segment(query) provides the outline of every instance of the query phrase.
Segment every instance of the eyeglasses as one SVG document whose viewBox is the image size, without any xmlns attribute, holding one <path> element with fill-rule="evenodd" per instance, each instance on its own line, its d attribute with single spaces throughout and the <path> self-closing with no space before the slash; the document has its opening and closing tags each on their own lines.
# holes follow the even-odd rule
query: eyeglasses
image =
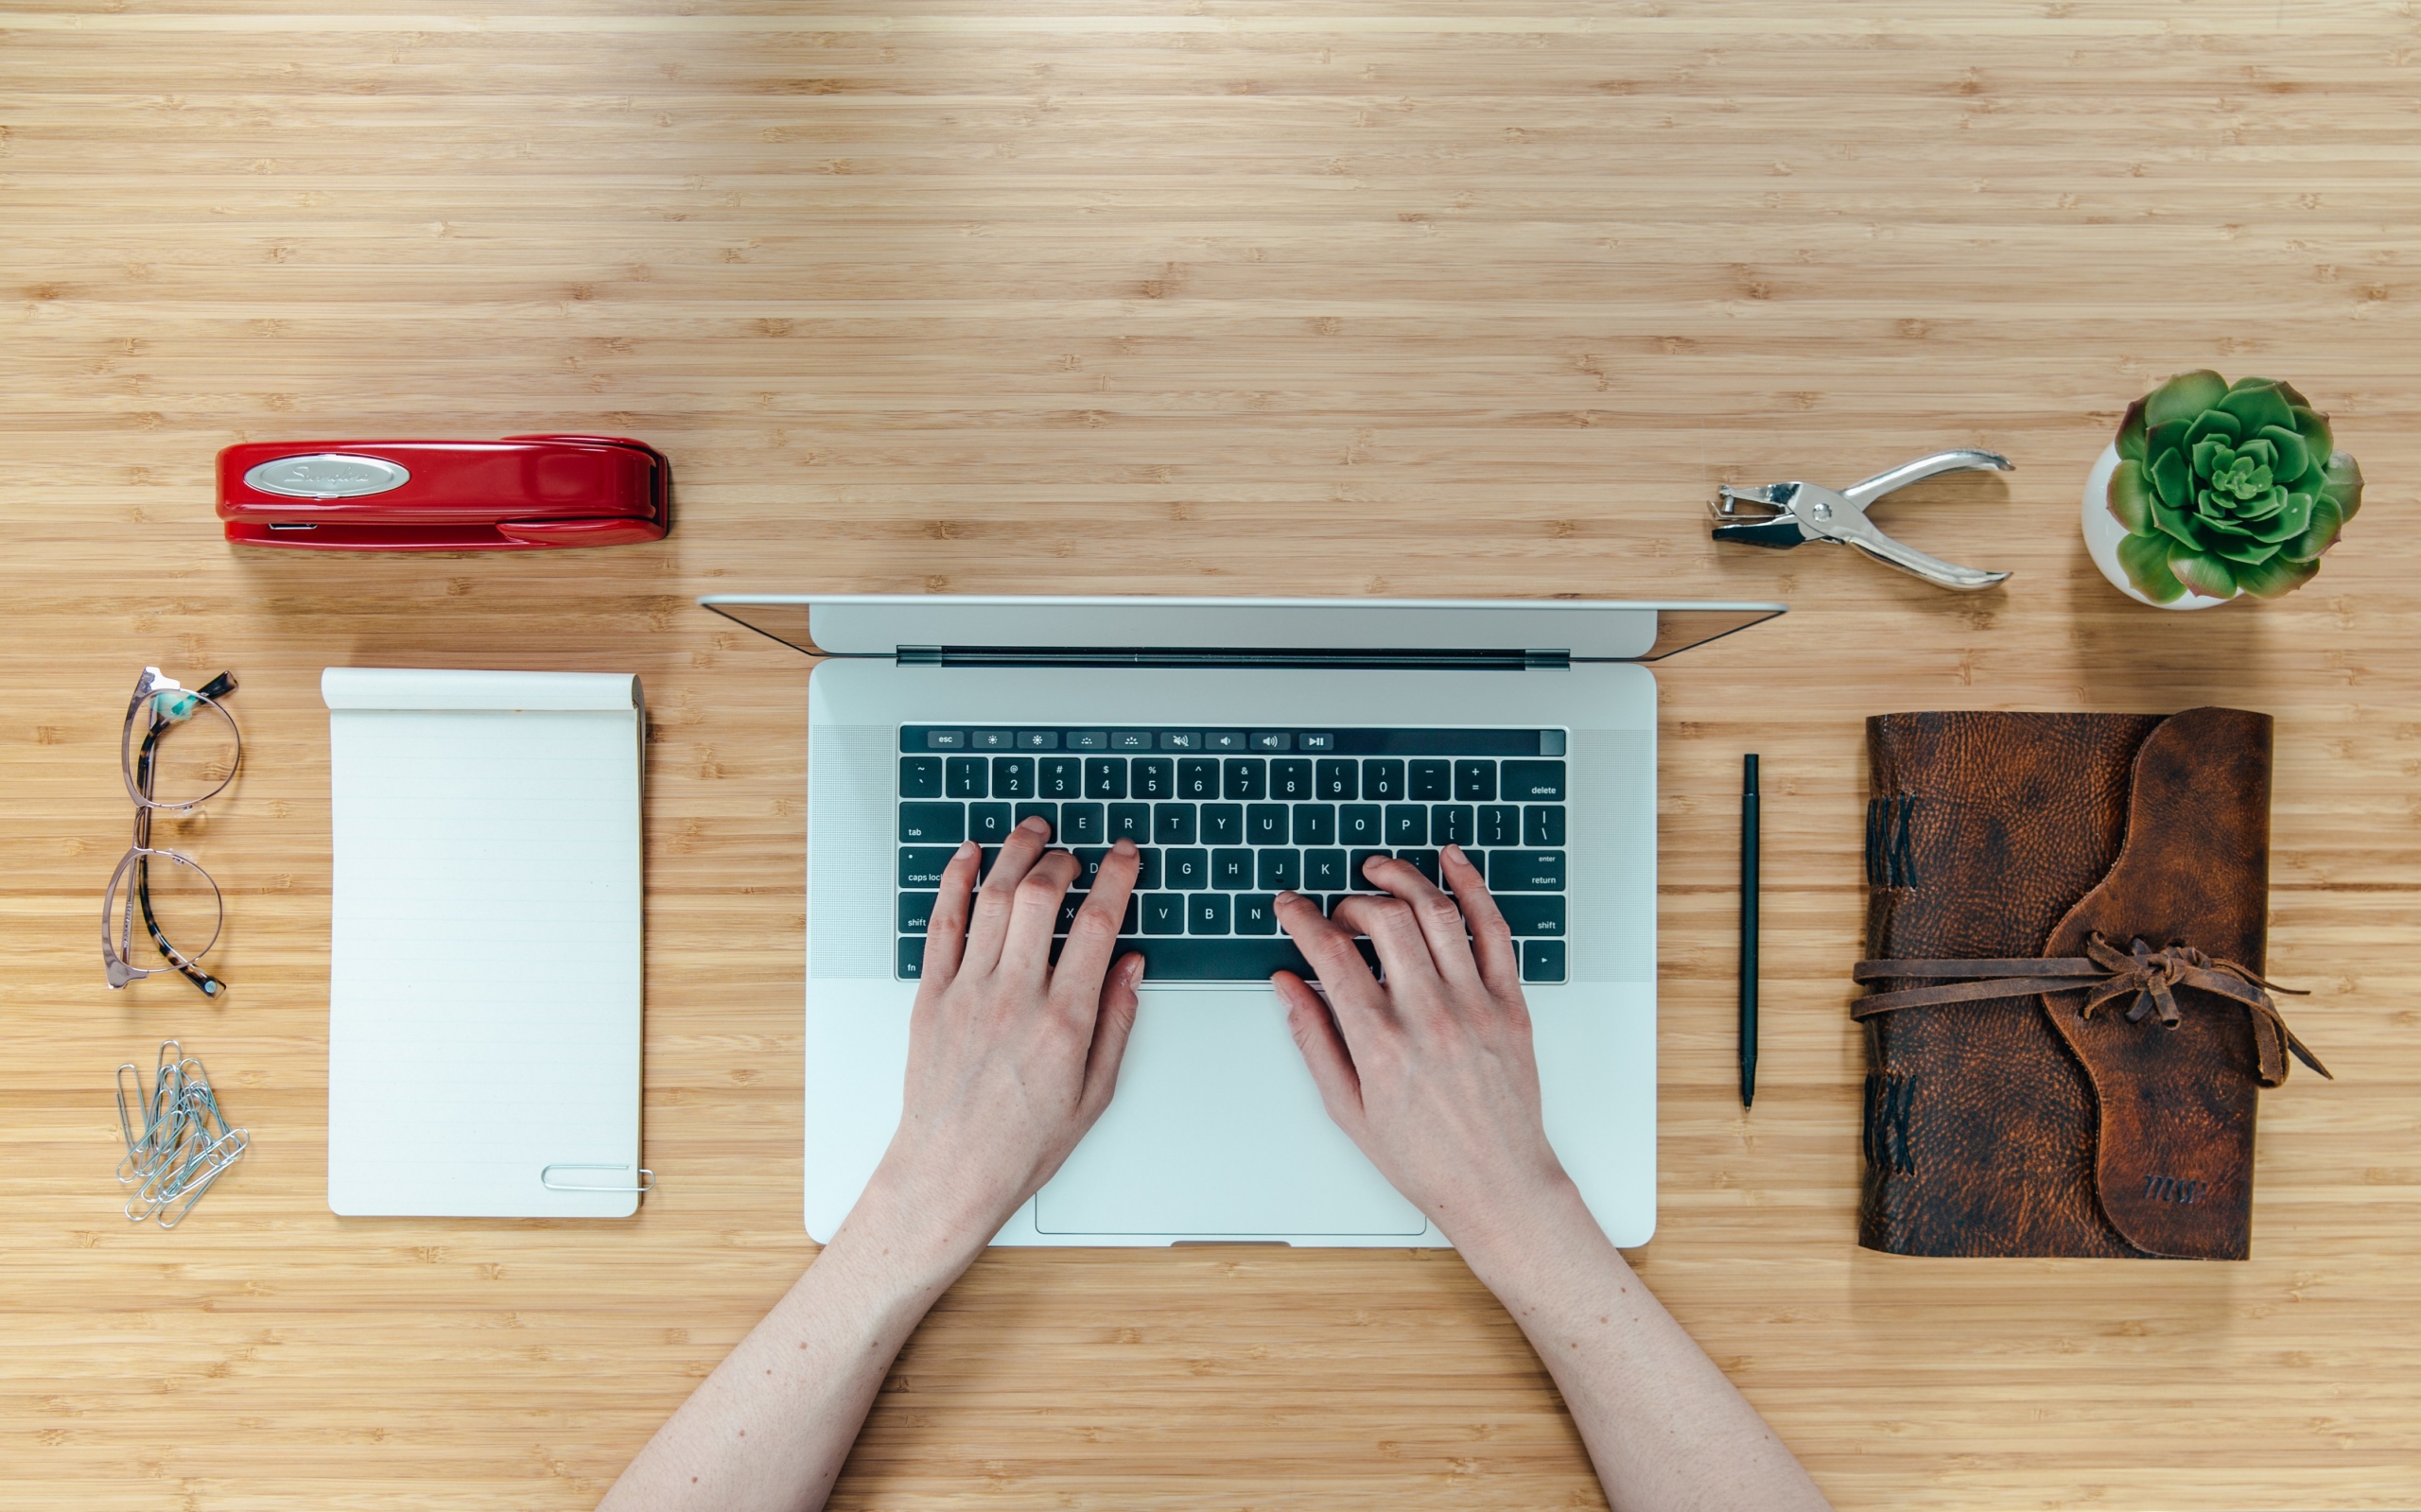
<svg viewBox="0 0 2421 1512">
<path fill-rule="evenodd" d="M 216 881 L 188 856 L 151 845 L 154 814 L 188 815 L 233 782 L 241 756 L 240 732 L 219 701 L 236 689 L 232 674 L 223 672 L 197 690 L 187 690 L 154 668 L 145 668 L 130 701 L 120 745 L 124 782 L 136 808 L 132 843 L 112 876 L 104 902 L 101 941 L 108 985 L 116 990 L 140 978 L 175 971 L 212 999 L 223 994 L 225 984 L 197 965 L 216 942 L 223 918 L 223 904 Z M 136 920 L 166 965 L 137 965 Z"/>
</svg>

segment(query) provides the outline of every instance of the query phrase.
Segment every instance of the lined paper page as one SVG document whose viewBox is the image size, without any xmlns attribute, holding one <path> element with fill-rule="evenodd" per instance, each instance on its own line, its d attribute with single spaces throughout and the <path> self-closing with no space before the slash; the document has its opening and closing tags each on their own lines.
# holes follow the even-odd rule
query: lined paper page
<svg viewBox="0 0 2421 1512">
<path fill-rule="evenodd" d="M 618 1217 L 636 1211 L 635 1193 L 549 1191 L 540 1174 L 552 1166 L 556 1182 L 631 1187 L 639 1168 L 641 1009 L 640 688 L 635 676 L 328 668 L 322 686 L 330 713 L 334 871 L 330 1027 L 329 1206 L 341 1215 Z"/>
</svg>

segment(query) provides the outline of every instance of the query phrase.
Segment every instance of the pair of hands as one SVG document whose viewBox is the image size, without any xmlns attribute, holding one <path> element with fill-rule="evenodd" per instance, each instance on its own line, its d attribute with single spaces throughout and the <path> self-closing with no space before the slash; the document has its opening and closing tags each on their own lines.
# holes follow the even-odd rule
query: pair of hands
<svg viewBox="0 0 2421 1512">
<path fill-rule="evenodd" d="M 1450 845 L 1440 862 L 1452 898 L 1401 860 L 1373 859 L 1366 875 L 1386 894 L 1352 895 L 1332 919 L 1300 895 L 1280 895 L 1277 915 L 1326 988 L 1327 999 L 1291 971 L 1272 979 L 1295 1037 L 1332 1117 L 1391 1182 L 1460 1246 L 1510 1225 L 1532 1201 L 1569 1184 L 1544 1136 L 1530 1030 L 1512 935 L 1469 859 Z M 1079 868 L 1068 851 L 1047 850 L 1048 826 L 1031 818 L 1010 837 L 979 888 L 977 846 L 965 844 L 945 871 L 929 929 L 923 978 L 914 1010 L 902 1121 L 876 1180 L 913 1211 L 980 1246 L 1057 1170 L 1108 1104 L 1136 1016 L 1143 955 L 1111 959 L 1141 857 L 1125 840 L 1111 849 L 1071 925 L 1058 964 L 1050 963 L 1054 921 Z M 1376 981 L 1352 942 L 1356 932 L 1371 939 L 1388 981 Z"/>
</svg>

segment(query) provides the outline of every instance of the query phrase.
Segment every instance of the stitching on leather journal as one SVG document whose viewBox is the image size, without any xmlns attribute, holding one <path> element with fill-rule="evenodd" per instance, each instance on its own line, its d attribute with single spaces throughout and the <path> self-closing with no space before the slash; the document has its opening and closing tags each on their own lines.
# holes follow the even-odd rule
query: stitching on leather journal
<svg viewBox="0 0 2421 1512">
<path fill-rule="evenodd" d="M 1913 1080 L 1907 1077 L 1872 1072 L 1865 1078 L 1864 1154 L 1869 1165 L 1888 1173 L 1911 1173 L 1914 1170 L 1909 1133 L 1909 1121 L 1913 1097 Z"/>
<path fill-rule="evenodd" d="M 1865 855 L 1868 885 L 1877 888 L 1914 888 L 1917 884 L 1913 857 L 1912 823 L 1918 798 L 1912 794 L 1872 797 L 1868 806 Z"/>
</svg>

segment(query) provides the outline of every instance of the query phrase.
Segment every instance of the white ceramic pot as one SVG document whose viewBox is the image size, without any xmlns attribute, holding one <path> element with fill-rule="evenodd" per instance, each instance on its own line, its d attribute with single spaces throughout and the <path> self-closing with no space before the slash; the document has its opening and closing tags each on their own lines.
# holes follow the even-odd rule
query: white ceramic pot
<svg viewBox="0 0 2421 1512">
<path fill-rule="evenodd" d="M 2139 602 L 2166 610 L 2190 610 L 2213 607 L 2231 601 L 2235 595 L 2225 599 L 2209 597 L 2188 590 L 2182 598 L 2166 604 L 2156 603 L 2134 586 L 2117 557 L 2117 547 L 2128 532 L 2107 507 L 2107 485 L 2120 460 L 2115 444 L 2107 445 L 2088 476 L 2083 494 L 2081 516 L 2082 534 L 2091 558 L 2106 579 L 2121 592 Z"/>
</svg>

